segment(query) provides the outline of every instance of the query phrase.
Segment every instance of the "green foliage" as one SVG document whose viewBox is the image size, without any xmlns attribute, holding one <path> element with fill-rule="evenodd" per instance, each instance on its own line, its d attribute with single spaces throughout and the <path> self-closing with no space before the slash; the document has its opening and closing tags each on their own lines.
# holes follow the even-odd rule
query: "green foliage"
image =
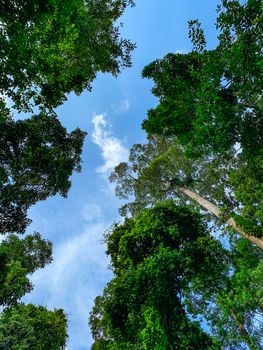
<svg viewBox="0 0 263 350">
<path fill-rule="evenodd" d="M 232 217 L 240 228 L 249 235 L 263 237 L 263 206 L 262 197 L 263 170 L 262 113 L 262 43 L 262 0 L 249 0 L 241 4 L 239 0 L 224 0 L 218 8 L 217 28 L 219 32 L 217 48 L 207 51 L 204 33 L 198 20 L 189 21 L 189 36 L 194 44 L 193 51 L 187 54 L 169 54 L 164 57 L 151 63 L 144 68 L 142 75 L 153 80 L 154 84 L 152 91 L 159 100 L 157 107 L 148 111 L 148 116 L 143 123 L 143 127 L 148 133 L 149 143 L 145 145 L 134 145 L 131 151 L 129 163 L 123 163 L 116 167 L 110 179 L 117 182 L 116 194 L 125 199 L 131 194 L 135 194 L 135 201 L 121 208 L 124 215 L 129 211 L 133 213 L 159 200 L 170 198 L 177 200 L 182 198 L 177 187 L 182 186 L 194 191 L 213 204 L 224 214 L 222 220 Z"/>
<path fill-rule="evenodd" d="M 193 293 L 187 298 L 191 312 L 204 315 L 206 319 L 212 328 L 214 333 L 224 348 L 236 350 L 247 349 L 258 350 L 262 348 L 262 334 L 263 330 L 262 321 L 263 311 L 262 307 L 263 295 L 262 268 L 263 268 L 263 252 L 254 247 L 246 240 L 242 239 L 234 240 L 231 243 L 228 259 L 228 275 L 223 284 L 220 290 L 213 295 L 209 302 L 204 303 Z"/>
<path fill-rule="evenodd" d="M 162 60 L 156 60 L 145 67 L 142 73 L 143 77 L 151 78 L 155 83 L 152 93 L 160 99 L 160 103 L 155 109 L 151 109 L 148 113 L 148 119 L 144 121 L 143 126 L 146 130 L 152 134 L 157 134 L 161 133 L 167 136 L 173 134 L 180 135 L 180 139 L 186 142 L 192 135 L 192 128 L 195 114 L 194 105 L 196 90 L 199 83 L 192 73 L 198 69 L 200 65 L 197 52 L 186 55 L 178 54 L 169 54 Z"/>
<path fill-rule="evenodd" d="M 151 78 L 154 81 L 155 85 L 152 91 L 160 100 L 159 105 L 148 112 L 148 117 L 143 123 L 143 128 L 150 134 L 158 134 L 167 136 L 176 135 L 178 139 L 183 145 L 187 147 L 188 153 L 196 157 L 206 152 L 222 152 L 227 150 L 238 141 L 237 127 L 238 119 L 235 111 L 236 103 L 236 98 L 228 87 L 226 88 L 220 86 L 220 76 L 221 72 L 220 67 L 214 67 L 217 58 L 215 52 L 201 54 L 196 52 L 192 52 L 188 54 L 169 54 L 161 60 L 157 60 L 143 69 L 143 77 Z M 208 67 L 204 68 L 204 60 Z"/>
<path fill-rule="evenodd" d="M 262 187 L 263 179 L 262 174 L 263 164 L 260 157 L 247 160 L 242 154 L 238 154 L 234 151 L 222 156 L 201 157 L 197 159 L 192 159 L 186 156 L 185 148 L 180 145 L 175 137 L 162 137 L 152 136 L 145 145 L 136 144 L 131 148 L 129 162 L 117 165 L 110 177 L 111 181 L 116 183 L 116 195 L 125 200 L 132 198 L 132 202 L 125 204 L 120 210 L 122 215 L 134 214 L 143 208 L 163 200 L 172 199 L 178 203 L 189 203 L 189 199 L 178 190 L 179 187 L 185 187 L 194 191 L 220 208 L 226 217 L 230 216 L 235 217 L 237 224 L 249 233 L 261 237 L 263 220 L 262 210 L 263 206 L 262 199 Z"/>
<path fill-rule="evenodd" d="M 30 221 L 27 217 L 27 209 L 38 201 L 43 200 L 58 193 L 65 197 L 71 185 L 69 178 L 74 171 L 80 171 L 80 158 L 84 137 L 86 133 L 77 129 L 69 133 L 66 130 L 60 123 L 55 114 L 46 114 L 45 112 L 27 119 L 15 121 L 7 115 L 0 122 L 0 228 L 0 233 L 15 232 L 24 232 L 27 225 Z"/>
<path fill-rule="evenodd" d="M 131 65 L 130 53 L 134 46 L 130 41 L 120 37 L 120 28 L 122 24 L 116 24 L 127 7 L 133 4 L 133 0 L 37 0 L 2 0 L 0 6 L 0 96 L 0 233 L 24 233 L 30 220 L 27 216 L 28 209 L 37 202 L 58 194 L 66 197 L 71 184 L 70 177 L 74 171 L 80 171 L 81 154 L 85 133 L 78 128 L 70 133 L 62 126 L 53 110 L 67 99 L 67 94 L 71 92 L 79 94 L 85 89 L 91 90 L 91 84 L 98 72 L 110 73 L 116 76 L 122 67 L 127 67 Z M 0 349 L 11 350 L 33 349 L 40 350 L 56 350 L 64 348 L 66 340 L 66 318 L 62 310 L 48 311 L 44 308 L 31 305 L 16 305 L 19 299 L 33 288 L 28 276 L 51 261 L 51 244 L 36 234 L 21 240 L 11 234 L 0 244 L 0 304 L 5 308 L 11 306 L 0 314 Z M 5 103 L 5 98 L 9 98 L 18 112 L 28 112 L 39 111 L 29 119 L 15 121 Z"/>
<path fill-rule="evenodd" d="M 194 51 L 198 52 L 202 52 L 205 50 L 206 46 L 206 41 L 203 29 L 202 28 L 201 23 L 197 20 L 191 20 L 188 22 L 189 34 L 189 39 L 190 37 L 193 45 L 193 47 Z"/>
<path fill-rule="evenodd" d="M 222 1 L 216 26 L 220 30 L 218 46 L 214 50 L 208 51 L 204 50 L 205 41 L 202 30 L 198 21 L 190 21 L 190 33 L 194 46 L 194 51 L 188 54 L 169 54 L 162 59 L 149 64 L 143 71 L 143 76 L 152 79 L 154 83 L 153 93 L 161 100 L 159 104 L 155 109 L 148 111 L 148 118 L 144 121 L 143 126 L 148 133 L 153 134 L 175 135 L 182 144 L 187 147 L 188 153 L 196 157 L 202 154 L 221 154 L 227 152 L 239 142 L 243 155 L 247 158 L 262 155 L 262 101 L 261 97 L 262 83 L 262 56 L 261 52 L 262 44 L 262 0 L 249 0 L 242 4 L 236 0 Z"/>
<path fill-rule="evenodd" d="M 244 123 L 243 143 L 245 149 L 246 142 L 252 142 L 247 145 L 253 147 L 262 145 L 262 134 L 260 143 L 256 142 L 260 140 L 260 132 L 257 131 L 256 126 L 260 126 L 260 119 L 262 116 L 262 101 L 261 97 L 262 83 L 262 52 L 263 8 L 261 0 L 248 0 L 243 3 L 236 0 L 224 0 L 219 8 L 219 15 L 217 21 L 217 28 L 220 30 L 218 50 L 221 54 L 220 61 L 224 70 L 224 76 L 230 83 L 233 90 L 239 98 L 239 104 L 246 111 Z"/>
<path fill-rule="evenodd" d="M 14 121 L 3 99 L 0 98 L 0 220 L 0 233 L 13 232 L 23 232 L 30 221 L 27 217 L 27 209 L 36 202 L 59 193 L 65 197 L 71 184 L 69 178 L 75 170 L 80 171 L 80 157 L 85 133 L 77 129 L 68 134 L 51 110 L 66 100 L 66 95 L 71 92 L 79 94 L 85 89 L 90 89 L 97 72 L 109 72 L 116 76 L 122 66 L 131 66 L 130 53 L 134 46 L 129 40 L 120 38 L 120 28 L 115 23 L 129 5 L 133 5 L 133 0 L 101 0 L 97 1 L 69 0 L 42 1 L 22 0 L 11 1 L 5 0 L 0 3 L 0 19 L 1 23 L 0 34 L 1 49 L 0 56 L 0 92 L 3 96 L 11 98 L 17 111 L 32 111 L 37 105 L 41 112 L 30 119 Z"/>
<path fill-rule="evenodd" d="M 106 236 L 107 254 L 110 255 L 114 278 L 106 287 L 102 296 L 96 298 L 90 321 L 94 339 L 93 349 L 180 349 L 213 348 L 258 350 L 262 348 L 262 289 L 262 252 L 246 240 L 233 238 L 227 243 L 228 251 L 223 250 L 218 242 L 208 235 L 200 219 L 185 207 L 175 205 L 188 203 L 190 199 L 181 195 L 180 188 L 190 189 L 218 207 L 223 222 L 230 217 L 248 234 L 261 237 L 263 220 L 262 185 L 262 128 L 262 1 L 250 0 L 242 3 L 236 0 L 223 0 L 218 12 L 217 27 L 220 33 L 218 46 L 214 50 L 206 51 L 204 34 L 199 21 L 191 21 L 189 34 L 195 47 L 190 54 L 168 54 L 163 59 L 152 62 L 143 71 L 143 76 L 154 80 L 153 94 L 161 101 L 156 108 L 149 111 L 143 126 L 148 133 L 149 142 L 144 145 L 133 145 L 128 162 L 119 164 L 111 175 L 110 180 L 117 183 L 116 192 L 119 197 L 125 199 L 133 197 L 133 201 L 120 209 L 126 218 L 123 224 L 115 224 Z M 213 336 L 205 334 L 196 320 L 201 318 L 207 323 Z M 172 198 L 173 202 L 155 203 Z"/>
<path fill-rule="evenodd" d="M 199 214 L 191 211 L 185 207 L 177 207 L 171 202 L 165 202 L 150 209 L 146 209 L 138 214 L 136 219 L 126 219 L 124 223 L 119 225 L 115 224 L 106 236 L 107 248 L 107 253 L 111 258 L 112 269 L 116 277 L 106 287 L 102 296 L 96 298 L 95 305 L 90 319 L 90 323 L 95 341 L 92 349 L 114 349 L 124 345 L 123 349 L 193 349 L 198 346 L 203 349 L 219 349 L 216 341 L 203 331 L 197 321 L 191 320 L 184 307 L 184 299 L 187 295 L 189 288 L 196 288 L 199 292 L 217 290 L 220 286 L 225 267 L 223 261 L 222 249 L 219 243 L 209 236 Z"/>
<path fill-rule="evenodd" d="M 259 236 L 263 236 L 263 164 L 263 157 L 258 156 L 247 160 L 241 158 L 237 163 L 237 167 L 229 172 L 229 181 L 234 189 L 235 191 L 235 197 L 237 202 L 241 203 L 242 206 L 237 213 L 242 215 L 235 215 L 236 221 L 239 225 L 245 227 L 248 232 L 253 232 Z"/>
<path fill-rule="evenodd" d="M 33 235 L 28 235 L 23 240 L 14 235 L 10 235 L 0 243 L 0 305 L 4 307 L 16 304 L 21 297 L 26 293 L 32 291 L 32 285 L 28 277 L 31 274 L 39 268 L 43 268 L 47 264 L 51 262 L 52 258 L 52 247 L 50 242 L 40 238 L 40 234 L 36 233 Z"/>
<path fill-rule="evenodd" d="M 234 272 L 229 281 L 224 292 L 218 296 L 217 301 L 221 309 L 220 318 L 218 317 L 217 329 L 221 334 L 221 341 L 223 342 L 225 336 L 232 331 L 235 335 L 232 339 L 227 338 L 227 341 L 238 348 L 238 340 L 244 340 L 249 344 L 251 349 L 260 349 L 263 345 L 262 338 L 263 328 L 262 321 L 263 311 L 262 307 L 263 297 L 263 282 L 262 278 L 263 266 L 263 253 L 250 245 L 247 241 L 241 239 L 233 243 L 231 254 L 231 260 Z M 240 330 L 240 324 L 242 324 L 247 333 L 246 338 Z M 237 338 L 237 344 L 234 343 Z"/>
<path fill-rule="evenodd" d="M 162 326 L 161 317 L 159 313 L 152 307 L 148 307 L 143 311 L 143 315 L 145 322 L 145 326 L 142 330 L 140 334 L 142 345 L 142 349 L 147 350 L 147 349 L 160 350 L 164 350 L 168 348 L 168 339 Z"/>
<path fill-rule="evenodd" d="M 172 138 L 155 137 L 150 138 L 148 143 L 144 144 L 136 144 L 130 149 L 129 162 L 117 165 L 110 176 L 110 181 L 116 183 L 116 194 L 119 198 L 126 199 L 133 198 L 133 202 L 124 205 L 120 210 L 121 214 L 125 216 L 130 213 L 134 215 L 140 210 L 157 202 L 172 198 L 174 200 L 176 200 L 176 185 L 188 186 L 192 185 L 194 173 L 197 167 L 188 160 L 184 155 L 182 147 Z"/>
<path fill-rule="evenodd" d="M 85 89 L 89 89 L 98 72 L 107 72 L 117 75 L 122 66 L 130 66 L 130 52 L 135 46 L 128 40 L 120 38 L 120 29 L 115 23 L 123 13 L 126 7 L 133 4 L 133 0 L 102 0 L 96 1 L 90 0 L 86 1 L 80 0 L 50 0 L 46 1 L 24 0 L 2 0 L 0 7 L 0 18 L 1 22 L 0 37 L 1 46 L 0 61 L 0 92 L 12 98 L 16 109 L 28 111 L 34 104 L 43 107 L 52 108 L 57 106 L 66 100 L 66 94 L 73 92 L 79 94 Z"/>
<path fill-rule="evenodd" d="M 0 318 L 0 350 L 26 350 L 30 349 L 35 350 L 59 350 L 63 349 L 66 343 L 67 337 L 66 329 L 67 325 L 67 318 L 61 309 L 52 311 L 48 311 L 45 307 L 39 306 L 20 304 L 12 308 L 8 309 L 1 313 Z"/>
</svg>

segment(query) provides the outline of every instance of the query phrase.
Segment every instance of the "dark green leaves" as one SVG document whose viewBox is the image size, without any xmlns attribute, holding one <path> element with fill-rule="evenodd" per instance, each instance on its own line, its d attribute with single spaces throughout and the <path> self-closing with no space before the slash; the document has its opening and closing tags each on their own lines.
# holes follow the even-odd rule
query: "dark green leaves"
<svg viewBox="0 0 263 350">
<path fill-rule="evenodd" d="M 82 148 L 85 133 L 77 129 L 70 133 L 62 126 L 57 118 L 54 114 L 48 114 L 42 113 L 29 119 L 14 121 L 10 119 L 5 120 L 0 123 L 0 131 L 1 135 L 0 144 L 0 187 L 1 191 L 0 198 L 0 221 L 1 233 L 12 232 L 23 232 L 29 222 L 26 215 L 29 207 L 40 200 L 45 200 L 48 196 L 52 196 L 59 192 L 62 196 L 66 196 L 71 184 L 69 178 L 72 174 L 74 170 L 80 171 L 80 155 Z"/>
<path fill-rule="evenodd" d="M 262 132 L 263 128 L 262 119 L 262 100 L 261 96 L 262 84 L 262 0 L 250 0 L 241 5 L 239 1 L 223 1 L 217 21 L 217 27 L 220 31 L 218 46 L 213 50 L 205 50 L 205 39 L 199 21 L 190 21 L 190 34 L 195 48 L 190 54 L 168 54 L 162 60 L 158 60 L 148 65 L 143 72 L 143 76 L 152 79 L 155 84 L 152 92 L 160 99 L 160 103 L 155 109 L 148 112 L 148 117 L 143 124 L 144 129 L 150 134 L 169 135 L 175 135 L 182 144 L 187 147 L 189 153 L 193 156 L 216 154 L 224 154 L 239 142 L 243 155 L 248 158 L 252 155 L 262 155 Z"/>
<path fill-rule="evenodd" d="M 0 350 L 25 350 L 29 349 L 36 350 L 58 350 L 63 349 L 66 343 L 67 337 L 66 329 L 67 325 L 67 319 L 62 309 L 53 311 L 49 311 L 45 308 L 41 306 L 19 304 L 16 306 L 1 313 L 0 318 Z"/>
<path fill-rule="evenodd" d="M 51 262 L 52 258 L 52 247 L 50 242 L 41 238 L 40 234 L 36 233 L 33 235 L 26 236 L 23 240 L 14 235 L 10 235 L 0 243 L 0 305 L 4 307 L 16 304 L 26 293 L 32 291 L 32 285 L 28 277 L 30 275 L 39 268 L 43 268 L 47 264 Z"/>
<path fill-rule="evenodd" d="M 38 105 L 42 107 L 53 108 L 66 101 L 66 94 L 73 92 L 79 94 L 85 89 L 89 89 L 98 72 L 109 72 L 116 76 L 122 66 L 131 66 L 130 53 L 134 46 L 129 40 L 120 38 L 119 28 L 115 23 L 127 7 L 134 2 L 130 0 L 118 0 L 110 1 L 106 0 L 92 1 L 75 0 L 37 1 L 6 1 L 1 2 L 0 19 L 2 24 L 0 32 L 1 49 L 0 56 L 0 91 L 11 97 L 17 109 L 22 110 L 30 110 L 33 105 Z"/>
<path fill-rule="evenodd" d="M 208 294 L 212 290 L 217 290 L 224 268 L 221 258 L 222 251 L 220 244 L 208 235 L 199 215 L 184 207 L 177 207 L 171 202 L 165 202 L 150 209 L 146 209 L 138 214 L 136 219 L 128 219 L 122 224 L 113 226 L 112 230 L 106 235 L 107 251 L 111 258 L 112 267 L 116 277 L 105 288 L 103 296 L 97 297 L 90 321 L 95 342 L 92 349 L 113 349 L 117 348 L 130 349 L 168 349 L 172 348 L 181 349 L 196 349 L 197 344 L 203 349 L 218 349 L 217 345 L 212 338 L 202 331 L 198 323 L 190 319 L 183 302 L 191 285 L 202 293 L 205 289 Z M 210 279 L 217 276 L 218 283 L 212 285 Z M 198 284 L 198 279 L 204 283 Z M 151 337 L 152 332 L 157 336 Z"/>
</svg>

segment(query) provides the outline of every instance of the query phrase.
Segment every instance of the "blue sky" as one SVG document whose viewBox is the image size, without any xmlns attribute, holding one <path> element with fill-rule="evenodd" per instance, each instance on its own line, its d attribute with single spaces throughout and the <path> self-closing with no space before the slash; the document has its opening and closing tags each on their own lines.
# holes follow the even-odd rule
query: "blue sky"
<svg viewBox="0 0 263 350">
<path fill-rule="evenodd" d="M 113 222 L 121 220 L 117 212 L 121 204 L 114 194 L 114 189 L 108 180 L 109 173 L 119 162 L 127 160 L 129 148 L 135 143 L 145 142 L 145 134 L 139 127 L 148 110 L 158 103 L 151 93 L 152 82 L 141 78 L 141 72 L 144 66 L 153 60 L 159 58 L 170 52 L 186 52 L 192 49 L 188 37 L 187 20 L 198 18 L 202 22 L 208 42 L 208 47 L 213 48 L 216 43 L 216 32 L 214 26 L 218 1 L 212 0 L 137 0 L 136 7 L 127 10 L 121 21 L 124 23 L 123 36 L 132 40 L 137 46 L 132 55 L 134 67 L 124 70 L 116 79 L 109 75 L 98 74 L 91 93 L 85 92 L 80 96 L 70 95 L 67 102 L 57 110 L 60 120 L 70 130 L 78 127 L 88 132 L 83 153 L 82 173 L 72 176 L 72 186 L 66 199 L 56 196 L 34 206 L 29 213 L 33 221 L 27 232 L 39 231 L 45 238 L 52 240 L 54 247 L 54 261 L 44 269 L 38 271 L 31 277 L 35 286 L 33 292 L 25 297 L 25 301 L 43 305 L 51 309 L 62 308 L 66 311 L 69 321 L 69 332 L 68 350 L 90 350 L 92 341 L 88 325 L 89 313 L 92 307 L 94 298 L 102 292 L 104 287 L 112 274 L 107 267 L 109 262 L 104 252 L 105 248 L 102 241 L 102 235 Z"/>
</svg>

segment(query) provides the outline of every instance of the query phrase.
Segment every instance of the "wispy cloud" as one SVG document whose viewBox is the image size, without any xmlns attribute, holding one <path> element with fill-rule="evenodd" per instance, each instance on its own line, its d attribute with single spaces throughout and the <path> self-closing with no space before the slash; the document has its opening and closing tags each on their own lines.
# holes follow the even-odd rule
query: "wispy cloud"
<svg viewBox="0 0 263 350">
<path fill-rule="evenodd" d="M 32 302 L 38 304 L 40 299 L 42 304 L 50 309 L 59 308 L 63 308 L 68 315 L 69 323 L 69 337 L 68 350 L 89 350 L 91 346 L 92 342 L 88 321 L 89 314 L 94 304 L 94 300 L 96 296 L 101 294 L 106 284 L 110 279 L 112 275 L 108 268 L 109 260 L 105 253 L 105 246 L 103 242 L 103 234 L 111 225 L 115 217 L 111 217 L 109 222 L 105 217 L 109 215 L 104 205 L 98 205 L 96 198 L 90 198 L 82 208 L 79 213 L 82 227 L 74 229 L 71 237 L 66 236 L 64 241 L 55 241 L 53 255 L 53 263 L 42 270 L 38 270 L 31 278 L 35 287 L 32 293 L 25 298 L 25 302 Z M 92 137 L 92 141 L 100 148 L 103 164 L 95 170 L 102 176 L 104 185 L 108 174 L 113 168 L 117 164 L 128 159 L 128 151 L 120 140 L 113 134 L 111 125 L 104 114 L 94 116 L 92 122 L 94 126 Z M 113 203 L 113 192 L 110 188 L 107 179 L 107 191 L 110 196 L 104 197 L 109 203 Z M 62 223 L 68 227 L 71 224 L 72 218 L 68 216 Z"/>
<path fill-rule="evenodd" d="M 93 126 L 94 124 L 94 129 L 92 135 L 92 141 L 100 148 L 102 153 L 102 157 L 104 161 L 104 164 L 96 169 L 97 172 L 103 174 L 107 173 L 115 167 L 119 163 L 128 159 L 128 151 L 122 143 L 122 141 L 114 136 L 113 136 L 111 128 L 111 124 L 107 120 L 105 114 L 100 114 L 94 116 L 92 120 Z"/>
<path fill-rule="evenodd" d="M 67 314 L 69 319 L 69 340 L 68 349 L 90 349 L 91 343 L 92 342 L 88 324 L 88 315 L 92 308 L 95 297 L 101 293 L 106 283 L 111 278 L 111 272 L 107 269 L 109 262 L 105 252 L 105 246 L 103 243 L 103 233 L 111 224 L 102 219 L 103 214 L 98 205 L 88 204 L 83 208 L 82 215 L 86 222 L 82 232 L 54 247 L 53 257 L 54 261 L 43 270 L 39 270 L 31 277 L 35 287 L 32 293 L 24 299 L 27 302 L 37 302 L 41 293 L 41 299 L 43 304 L 50 309 L 59 308 L 63 308 Z"/>
<path fill-rule="evenodd" d="M 89 204 L 85 204 L 82 210 L 82 215 L 83 219 L 87 222 L 97 222 L 102 220 L 103 218 L 103 214 L 100 206 L 96 204 L 92 203 L 87 203 Z"/>
<path fill-rule="evenodd" d="M 112 111 L 117 114 L 124 113 L 128 111 L 129 111 L 130 107 L 130 104 L 128 99 L 126 99 L 128 98 L 124 99 L 118 104 L 114 104 L 112 107 Z"/>
</svg>

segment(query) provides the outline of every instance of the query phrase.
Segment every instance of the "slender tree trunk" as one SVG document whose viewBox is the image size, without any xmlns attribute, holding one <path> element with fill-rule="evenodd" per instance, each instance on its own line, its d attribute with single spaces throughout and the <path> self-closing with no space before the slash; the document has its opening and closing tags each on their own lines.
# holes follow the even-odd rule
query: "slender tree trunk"
<svg viewBox="0 0 263 350">
<path fill-rule="evenodd" d="M 212 213 L 218 218 L 222 219 L 223 215 L 222 211 L 215 205 L 207 200 L 205 199 L 197 193 L 191 190 L 186 187 L 182 187 L 178 186 L 177 190 L 184 194 L 192 200 L 207 210 Z M 225 221 L 225 223 L 235 231 L 245 238 L 247 239 L 254 244 L 255 244 L 261 249 L 263 249 L 263 238 L 258 238 L 254 236 L 248 234 L 238 227 L 235 221 L 231 216 L 230 218 Z"/>
<path fill-rule="evenodd" d="M 240 331 L 246 343 L 250 350 L 257 350 L 256 347 L 254 347 L 252 340 L 250 338 L 248 333 L 241 322 L 239 320 L 237 316 L 233 310 L 231 309 L 230 311 L 232 316 Z"/>
</svg>

